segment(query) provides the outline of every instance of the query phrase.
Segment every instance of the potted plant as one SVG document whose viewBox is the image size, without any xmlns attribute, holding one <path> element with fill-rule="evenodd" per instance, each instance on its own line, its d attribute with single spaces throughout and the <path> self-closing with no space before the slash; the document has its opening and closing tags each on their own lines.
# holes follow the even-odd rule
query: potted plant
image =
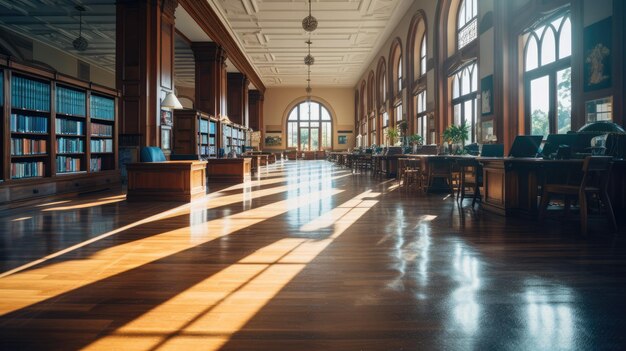
<svg viewBox="0 0 626 351">
<path fill-rule="evenodd" d="M 456 153 L 462 152 L 465 142 L 469 137 L 469 127 L 464 124 L 459 126 L 455 125 L 451 125 L 446 128 L 442 135 L 444 143 L 445 141 L 448 145 L 448 149 L 452 154 L 452 144 L 461 146 L 456 148 Z"/>
<path fill-rule="evenodd" d="M 398 129 L 390 127 L 391 128 L 388 128 L 386 132 L 389 144 L 388 146 L 394 146 L 396 142 L 399 135 L 399 133 Z"/>
<path fill-rule="evenodd" d="M 412 145 L 413 149 L 413 153 L 416 153 L 418 144 L 419 145 L 422 145 L 423 141 L 423 137 L 422 136 L 418 134 L 414 134 L 414 135 L 409 136 L 409 143 Z"/>
</svg>

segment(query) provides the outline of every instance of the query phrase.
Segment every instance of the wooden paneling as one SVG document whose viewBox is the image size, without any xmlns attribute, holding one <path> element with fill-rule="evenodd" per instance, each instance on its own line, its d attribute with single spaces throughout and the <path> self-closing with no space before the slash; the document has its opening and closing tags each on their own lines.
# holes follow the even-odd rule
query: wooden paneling
<svg viewBox="0 0 626 351">
<path fill-rule="evenodd" d="M 226 108 L 225 104 L 227 91 L 226 88 L 226 66 L 225 61 L 227 57 L 225 52 L 222 47 L 212 42 L 195 42 L 190 45 L 194 53 L 195 61 L 195 107 L 199 110 L 210 114 L 214 116 L 218 116 L 226 112 Z"/>
<path fill-rule="evenodd" d="M 130 201 L 149 201 L 153 200 L 164 201 L 178 201 L 189 202 L 196 198 L 204 196 L 206 192 L 206 161 L 169 161 L 167 162 L 135 163 L 131 163 L 127 165 L 128 178 L 128 190 L 127 199 Z"/>
<path fill-rule="evenodd" d="M 248 86 L 249 82 L 246 77 L 246 76 L 240 73 L 228 73 L 227 78 L 228 76 L 227 84 L 228 88 L 227 99 L 227 106 L 228 116 L 231 121 L 238 124 L 248 127 Z"/>
</svg>

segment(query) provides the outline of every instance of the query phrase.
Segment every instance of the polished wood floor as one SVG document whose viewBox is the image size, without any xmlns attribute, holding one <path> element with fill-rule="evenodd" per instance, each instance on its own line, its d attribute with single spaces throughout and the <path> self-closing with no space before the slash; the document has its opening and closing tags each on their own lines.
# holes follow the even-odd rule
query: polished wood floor
<svg viewBox="0 0 626 351">
<path fill-rule="evenodd" d="M 577 234 L 576 225 L 505 218 L 470 209 L 469 199 L 461 206 L 445 195 L 419 195 L 407 192 L 394 182 L 349 172 L 325 161 L 291 161 L 265 168 L 261 177 L 244 184 L 213 189 L 206 198 L 185 206 L 165 202 L 129 203 L 118 193 L 97 194 L 0 212 L 1 245 L 0 258 L 0 345 L 3 350 L 519 350 L 622 350 L 626 348 L 626 243 L 623 237 L 596 232 L 585 238 Z"/>
</svg>

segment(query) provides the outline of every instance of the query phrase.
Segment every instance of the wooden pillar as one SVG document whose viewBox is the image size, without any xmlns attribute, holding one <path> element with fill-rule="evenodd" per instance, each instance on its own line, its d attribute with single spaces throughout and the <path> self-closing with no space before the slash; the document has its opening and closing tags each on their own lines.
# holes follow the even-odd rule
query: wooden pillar
<svg viewBox="0 0 626 351">
<path fill-rule="evenodd" d="M 178 4 L 178 0 L 154 0 L 148 1 L 118 0 L 116 7 L 116 86 L 122 92 L 120 100 L 120 134 L 129 136 L 130 143 L 136 146 L 160 145 L 160 101 L 166 94 L 174 89 L 174 29 L 175 25 L 174 12 Z"/>
<path fill-rule="evenodd" d="M 213 42 L 195 42 L 190 45 L 194 53 L 195 61 L 195 105 L 198 110 L 202 111 L 214 116 L 226 115 L 227 111 L 226 98 L 227 91 L 226 66 L 225 62 L 227 57 L 226 51 L 220 46 Z"/>
<path fill-rule="evenodd" d="M 249 118 L 249 127 L 254 130 L 263 132 L 264 127 L 263 114 L 263 105 L 264 97 L 262 93 L 258 90 L 250 90 L 248 94 Z"/>
<path fill-rule="evenodd" d="M 245 126 L 249 126 L 248 117 L 248 88 L 249 82 L 245 75 L 241 73 L 228 73 L 228 81 L 227 104 L 228 118 L 235 123 Z"/>
</svg>

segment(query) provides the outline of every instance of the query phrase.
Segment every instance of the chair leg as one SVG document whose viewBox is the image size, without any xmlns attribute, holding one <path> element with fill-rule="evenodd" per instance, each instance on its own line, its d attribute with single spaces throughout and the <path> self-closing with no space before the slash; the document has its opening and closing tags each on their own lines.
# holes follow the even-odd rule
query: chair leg
<svg viewBox="0 0 626 351">
<path fill-rule="evenodd" d="M 580 208 L 581 224 L 581 232 L 583 235 L 587 235 L 588 214 L 587 201 L 586 193 L 583 191 L 579 193 L 579 204 Z"/>
<path fill-rule="evenodd" d="M 611 222 L 613 229 L 613 230 L 617 231 L 617 225 L 612 206 L 610 199 L 607 193 L 602 191 L 601 195 L 601 199 L 607 208 L 609 218 Z"/>
<path fill-rule="evenodd" d="M 481 196 L 480 195 L 480 188 L 477 180 L 476 179 L 474 186 L 474 191 L 472 203 L 472 208 L 473 208 L 476 202 L 477 197 Z"/>
<path fill-rule="evenodd" d="M 548 192 L 544 190 L 541 197 L 541 200 L 539 212 L 539 220 L 543 220 L 545 217 L 547 209 L 549 202 L 549 194 Z"/>
</svg>

